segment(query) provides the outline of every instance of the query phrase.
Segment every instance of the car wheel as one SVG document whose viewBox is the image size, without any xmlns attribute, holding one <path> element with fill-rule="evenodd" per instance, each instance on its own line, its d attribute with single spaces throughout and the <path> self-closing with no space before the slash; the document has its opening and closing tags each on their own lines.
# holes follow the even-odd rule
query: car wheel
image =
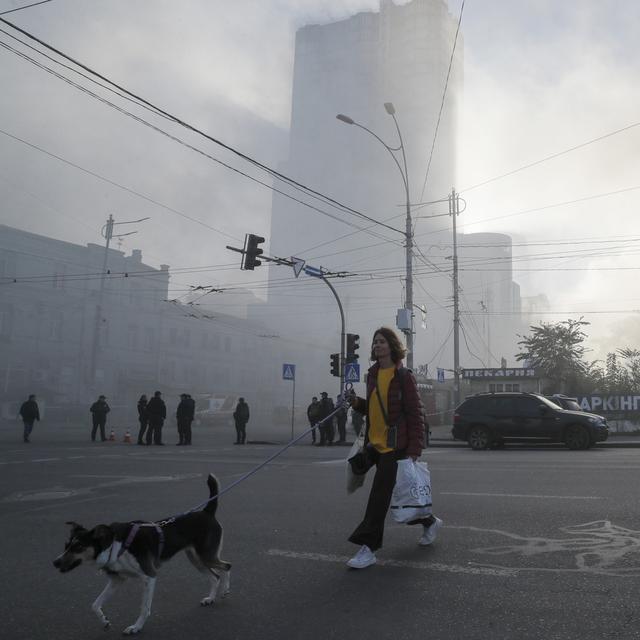
<svg viewBox="0 0 640 640">
<path fill-rule="evenodd" d="M 491 444 L 491 437 L 489 431 L 486 427 L 479 425 L 471 427 L 468 433 L 468 443 L 473 450 L 484 450 Z"/>
<path fill-rule="evenodd" d="M 591 445 L 591 440 L 590 435 L 587 429 L 580 425 L 570 425 L 565 432 L 565 442 L 568 448 L 572 450 L 587 450 Z"/>
</svg>

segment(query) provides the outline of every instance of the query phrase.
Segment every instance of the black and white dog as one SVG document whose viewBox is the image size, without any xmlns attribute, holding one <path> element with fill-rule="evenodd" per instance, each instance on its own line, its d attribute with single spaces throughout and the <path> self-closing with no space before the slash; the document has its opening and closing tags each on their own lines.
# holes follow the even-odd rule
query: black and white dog
<svg viewBox="0 0 640 640">
<path fill-rule="evenodd" d="M 162 521 L 158 524 L 139 522 L 101 524 L 89 530 L 74 522 L 66 523 L 71 525 L 71 534 L 64 551 L 52 564 L 63 573 L 69 572 L 84 561 L 92 562 L 107 574 L 109 581 L 91 607 L 106 629 L 111 625 L 103 611 L 103 607 L 118 586 L 130 577 L 139 577 L 145 582 L 140 615 L 134 624 L 124 629 L 123 634 L 128 635 L 139 633 L 150 614 L 157 572 L 162 563 L 183 549 L 194 566 L 201 572 L 210 575 L 210 589 L 208 595 L 201 600 L 202 606 L 213 604 L 217 595 L 226 596 L 230 590 L 230 564 L 220 559 L 223 537 L 222 528 L 215 516 L 219 486 L 217 479 L 210 474 L 207 481 L 211 499 L 202 510 Z"/>
</svg>

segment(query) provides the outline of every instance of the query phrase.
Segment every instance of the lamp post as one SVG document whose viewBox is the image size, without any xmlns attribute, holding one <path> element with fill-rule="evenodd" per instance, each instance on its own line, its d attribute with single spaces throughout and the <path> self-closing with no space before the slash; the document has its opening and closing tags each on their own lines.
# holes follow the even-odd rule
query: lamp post
<svg viewBox="0 0 640 640">
<path fill-rule="evenodd" d="M 391 147 L 386 143 L 375 133 L 365 126 L 355 121 L 347 115 L 339 114 L 335 117 L 342 122 L 350 125 L 354 125 L 367 132 L 382 144 L 392 157 L 401 175 L 405 190 L 406 208 L 406 223 L 404 235 L 405 239 L 406 279 L 405 306 L 409 327 L 404 331 L 407 343 L 407 366 L 413 369 L 413 350 L 414 344 L 413 321 L 413 278 L 412 274 L 413 260 L 413 240 L 409 183 L 409 179 L 405 149 L 401 132 L 395 113 L 395 107 L 390 101 L 384 104 L 386 112 L 393 118 L 400 143 L 398 147 Z M 402 166 L 396 156 L 397 151 L 401 151 Z"/>
</svg>

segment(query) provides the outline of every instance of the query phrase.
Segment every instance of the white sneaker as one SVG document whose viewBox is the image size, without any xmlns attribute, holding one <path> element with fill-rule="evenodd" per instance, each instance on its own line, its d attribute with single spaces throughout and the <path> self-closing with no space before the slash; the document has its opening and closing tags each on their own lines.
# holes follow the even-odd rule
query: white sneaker
<svg viewBox="0 0 640 640">
<path fill-rule="evenodd" d="M 363 569 L 376 563 L 376 556 L 367 545 L 363 545 L 354 557 L 353 557 L 347 562 L 347 566 L 356 569 Z"/>
<path fill-rule="evenodd" d="M 418 543 L 421 546 L 428 546 L 432 544 L 436 539 L 438 531 L 443 525 L 443 521 L 439 518 L 435 516 L 435 520 L 429 527 L 425 526 L 423 534 Z"/>
</svg>

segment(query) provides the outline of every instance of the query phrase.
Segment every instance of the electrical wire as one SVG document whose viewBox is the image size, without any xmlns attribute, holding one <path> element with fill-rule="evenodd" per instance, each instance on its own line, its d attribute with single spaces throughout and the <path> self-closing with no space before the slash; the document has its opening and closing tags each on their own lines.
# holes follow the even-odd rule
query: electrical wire
<svg viewBox="0 0 640 640">
<path fill-rule="evenodd" d="M 444 106 L 452 67 L 460 28 L 465 4 L 465 0 L 463 0 L 458 21 L 448 68 L 441 102 L 433 139 L 428 161 L 424 179 L 422 187 L 420 200 L 424 199 L 424 195 L 431 165 L 438 133 Z"/>
<path fill-rule="evenodd" d="M 0 12 L 0 16 L 8 14 L 26 9 L 46 3 L 51 2 L 51 0 L 40 0 L 40 1 L 12 9 Z"/>
<path fill-rule="evenodd" d="M 194 133 L 201 136 L 264 171 L 273 177 L 315 198 L 321 199 L 324 203 L 337 208 L 342 211 L 356 216 L 404 235 L 403 232 L 377 220 L 299 182 L 273 169 L 212 136 L 132 92 L 45 42 L 25 30 L 20 28 L 1 17 L 0 21 L 51 51 L 119 90 L 136 101 L 149 107 L 155 112 Z M 225 164 L 228 168 L 232 168 Z"/>
</svg>

